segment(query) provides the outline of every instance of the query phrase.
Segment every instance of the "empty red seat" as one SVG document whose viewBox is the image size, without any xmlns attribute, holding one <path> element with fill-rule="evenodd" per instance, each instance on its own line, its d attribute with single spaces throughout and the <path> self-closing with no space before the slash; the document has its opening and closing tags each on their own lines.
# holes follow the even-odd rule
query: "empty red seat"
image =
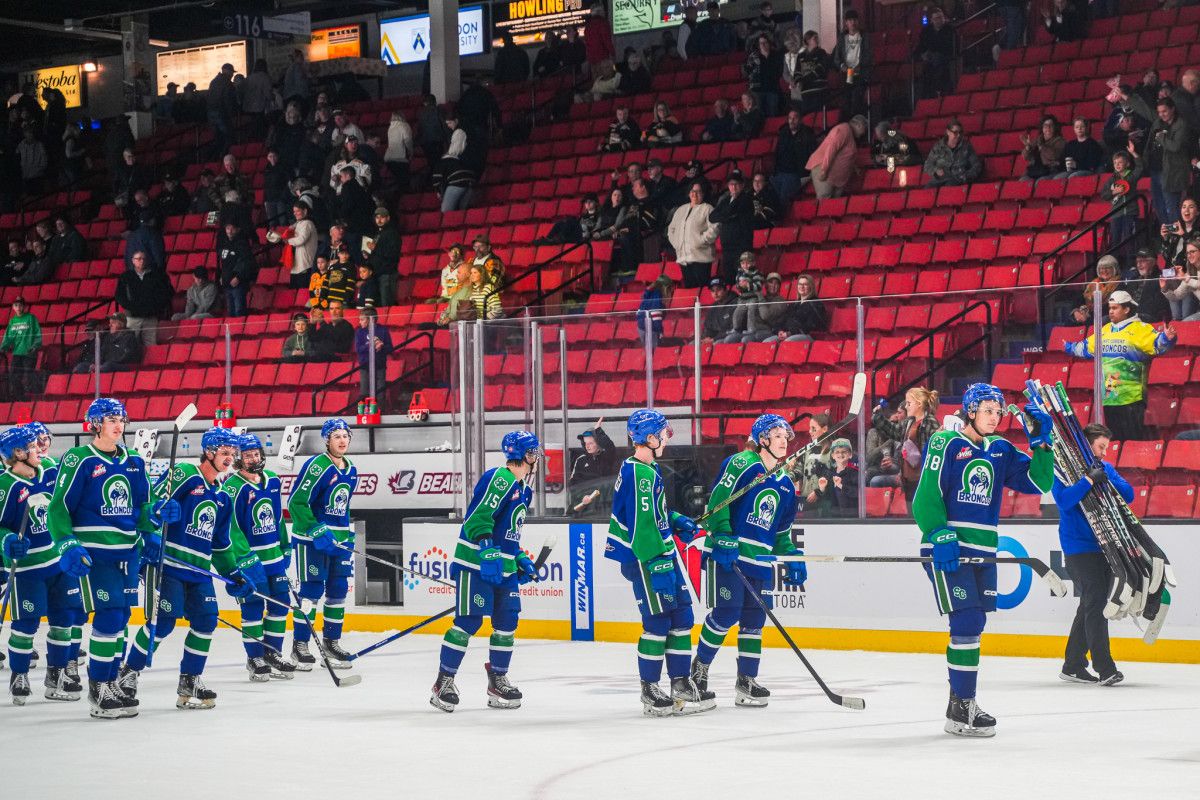
<svg viewBox="0 0 1200 800">
<path fill-rule="evenodd" d="M 1192 485 L 1158 485 L 1151 488 L 1146 515 L 1150 517 L 1193 518 L 1196 504 L 1196 487 Z"/>
</svg>

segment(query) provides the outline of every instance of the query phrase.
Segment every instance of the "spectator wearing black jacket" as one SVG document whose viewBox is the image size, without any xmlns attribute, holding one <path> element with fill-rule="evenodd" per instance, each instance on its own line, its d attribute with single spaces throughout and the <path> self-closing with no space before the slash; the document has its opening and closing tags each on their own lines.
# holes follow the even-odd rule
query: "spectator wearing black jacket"
<svg viewBox="0 0 1200 800">
<path fill-rule="evenodd" d="M 779 129 L 775 149 L 775 172 L 771 179 L 772 185 L 785 205 L 798 195 L 805 184 L 810 178 L 806 165 L 817 145 L 815 134 L 803 121 L 799 111 L 793 110 L 787 114 L 787 122 Z"/>
<path fill-rule="evenodd" d="M 914 59 L 924 64 L 920 79 L 920 97 L 931 98 L 947 94 L 953 91 L 952 65 L 955 53 L 954 28 L 948 24 L 945 13 L 940 7 L 934 6 L 928 10 L 928 24 L 922 28 L 918 42 L 914 52 Z"/>
<path fill-rule="evenodd" d="M 916 142 L 899 130 L 895 119 L 879 122 L 875 128 L 875 139 L 872 145 L 872 159 L 876 165 L 891 170 L 898 166 L 916 165 L 921 163 L 921 154 Z"/>
<path fill-rule="evenodd" d="M 710 0 L 706 5 L 707 17 L 696 24 L 695 28 L 687 40 L 686 51 L 689 58 L 700 56 L 722 55 L 736 51 L 737 43 L 734 25 L 722 16 L 720 6 L 716 0 Z"/>
<path fill-rule="evenodd" d="M 1058 42 L 1068 42 L 1082 39 L 1085 35 L 1085 20 L 1083 14 L 1076 9 L 1068 0 L 1053 0 L 1053 7 L 1042 9 L 1043 24 L 1048 33 Z"/>
<path fill-rule="evenodd" d="M 123 312 L 116 312 L 108 317 L 108 331 L 100 335 L 100 358 L 99 369 L 101 373 L 127 370 L 141 361 L 144 351 L 141 339 L 137 333 L 126 328 L 127 317 Z M 96 364 L 93 347 L 84 347 L 79 361 L 71 371 L 75 373 L 89 373 Z"/>
<path fill-rule="evenodd" d="M 727 191 L 721 195 L 715 204 L 709 220 L 720 225 L 719 239 L 722 250 L 720 265 L 720 276 L 725 286 L 732 285 L 739 266 L 740 253 L 753 250 L 754 211 L 753 200 L 745 190 L 744 180 L 741 174 L 735 172 L 727 179 Z"/>
<path fill-rule="evenodd" d="M 366 262 L 371 268 L 378 287 L 377 305 L 390 306 L 396 303 L 396 291 L 401 245 L 399 233 L 395 225 L 391 222 L 389 210 L 383 206 L 376 208 L 374 218 L 376 229 Z"/>
<path fill-rule="evenodd" d="M 674 179 L 664 174 L 662 161 L 657 158 L 652 158 L 647 161 L 645 173 L 642 178 L 649 192 L 651 199 L 661 212 L 659 221 L 664 221 L 670 216 L 668 212 L 673 210 L 673 206 L 668 205 L 675 194 L 678 184 Z"/>
<path fill-rule="evenodd" d="M 352 303 L 357 309 L 374 308 L 381 306 L 379 284 L 369 263 L 360 263 L 357 267 L 357 273 Z"/>
<path fill-rule="evenodd" d="M 574 462 L 570 477 L 570 503 L 576 514 L 583 516 L 606 513 L 611 504 L 612 474 L 619 460 L 619 452 L 610 438 L 602 429 L 604 418 L 600 417 L 591 429 L 583 431 L 577 437 L 584 452 Z M 606 499 L 605 491 L 611 492 Z"/>
<path fill-rule="evenodd" d="M 133 268 L 131 257 L 134 252 L 140 251 L 147 254 L 149 268 L 165 272 L 166 266 L 165 244 L 163 235 L 164 219 L 162 211 L 157 202 L 151 199 L 145 189 L 138 189 L 134 195 L 134 201 L 126 211 L 129 229 L 126 240 L 126 265 L 128 270 Z"/>
<path fill-rule="evenodd" d="M 713 301 L 706 311 L 704 319 L 702 338 L 705 343 L 711 343 L 717 341 L 723 341 L 733 329 L 733 317 L 736 304 L 736 299 L 727 289 L 721 278 L 715 278 L 710 281 L 709 285 Z"/>
<path fill-rule="evenodd" d="M 118 278 L 115 301 L 127 315 L 127 326 L 131 330 L 139 333 L 144 344 L 149 346 L 157 343 L 157 324 L 170 308 L 173 290 L 164 270 L 150 269 L 145 252 L 138 251 L 132 254 L 133 269 L 125 272 Z"/>
<path fill-rule="evenodd" d="M 346 224 L 346 239 L 352 250 L 357 251 L 362 237 L 371 234 L 375 229 L 373 215 L 374 204 L 370 195 L 355 178 L 356 173 L 353 167 L 346 166 L 339 173 L 340 182 L 333 203 L 336 217 Z"/>
<path fill-rule="evenodd" d="M 746 91 L 741 96 L 740 104 L 733 109 L 735 137 L 739 139 L 747 140 L 755 138 L 760 134 L 765 123 L 765 116 L 756 99 L 756 95 Z"/>
<path fill-rule="evenodd" d="M 1090 136 L 1090 122 L 1081 116 L 1074 120 L 1073 127 L 1075 138 L 1065 144 L 1063 155 L 1064 171 L 1054 176 L 1055 179 L 1062 179 L 1099 174 L 1106 160 L 1102 146 Z"/>
<path fill-rule="evenodd" d="M 764 172 L 757 172 L 753 175 L 751 187 L 751 197 L 753 204 L 753 226 L 755 230 L 767 229 L 773 227 L 775 223 L 783 214 L 783 204 L 778 194 L 770 184 Z"/>
<path fill-rule="evenodd" d="M 225 240 L 218 252 L 219 281 L 225 295 L 227 315 L 231 317 L 245 316 L 247 312 L 246 305 L 248 291 L 256 272 L 255 264 L 249 240 L 243 233 L 236 222 L 230 221 L 224 225 Z"/>
<path fill-rule="evenodd" d="M 59 216 L 54 219 L 55 232 L 48 249 L 51 257 L 57 264 L 87 260 L 87 243 L 83 236 L 65 217 Z"/>
<path fill-rule="evenodd" d="M 1117 288 L 1128 292 L 1135 302 L 1139 319 L 1150 324 L 1164 323 L 1173 320 L 1169 300 L 1160 288 L 1159 281 L 1161 275 L 1154 252 L 1148 248 L 1141 248 L 1136 253 L 1134 266 L 1125 273 L 1124 282 Z"/>
<path fill-rule="evenodd" d="M 263 170 L 263 198 L 268 226 L 285 226 L 291 221 L 292 192 L 288 185 L 291 178 L 289 170 L 281 163 L 278 151 L 272 148 L 267 151 L 267 164 Z"/>
<path fill-rule="evenodd" d="M 528 55 L 515 43 L 511 31 L 506 30 L 501 33 L 502 45 L 496 52 L 493 71 L 494 82 L 498 85 L 523 82 L 528 79 L 530 72 L 530 63 Z"/>
<path fill-rule="evenodd" d="M 793 304 L 784 320 L 784 327 L 777 333 L 780 341 L 808 341 L 813 338 L 812 334 L 826 331 L 828 327 L 828 315 L 823 302 L 818 299 L 814 279 L 809 274 L 802 274 L 797 279 L 797 299 Z"/>
<path fill-rule="evenodd" d="M 617 67 L 617 71 L 621 75 L 619 87 L 620 94 L 625 95 L 645 94 L 651 90 L 652 78 L 650 71 L 646 66 L 639 51 L 631 47 L 627 47 L 624 52 L 624 60 Z"/>
<path fill-rule="evenodd" d="M 737 138 L 736 120 L 731 110 L 729 102 L 723 98 L 719 98 L 713 102 L 713 116 L 706 121 L 701 137 L 703 142 L 719 142 L 732 141 Z"/>
<path fill-rule="evenodd" d="M 191 205 L 191 197 L 187 190 L 181 184 L 175 175 L 168 172 L 163 177 L 162 187 L 157 197 L 157 201 L 165 216 L 176 216 L 188 213 Z"/>
<path fill-rule="evenodd" d="M 765 116 L 770 117 L 778 115 L 780 106 L 779 87 L 784 69 L 783 54 L 776 49 L 772 37 L 767 34 L 759 34 L 757 39 L 742 69 L 747 79 L 749 93 L 753 95 L 757 105 Z"/>
<path fill-rule="evenodd" d="M 598 150 L 602 152 L 624 152 L 636 146 L 641 136 L 641 132 L 637 123 L 633 120 L 627 107 L 622 106 L 615 109 L 615 118 L 610 124 L 607 133 L 600 143 Z"/>
<path fill-rule="evenodd" d="M 52 279 L 58 264 L 52 257 L 48 251 L 45 241 L 35 235 L 30 239 L 31 257 L 25 270 L 19 275 L 13 278 L 13 283 L 20 285 L 33 285 L 45 283 Z"/>
</svg>

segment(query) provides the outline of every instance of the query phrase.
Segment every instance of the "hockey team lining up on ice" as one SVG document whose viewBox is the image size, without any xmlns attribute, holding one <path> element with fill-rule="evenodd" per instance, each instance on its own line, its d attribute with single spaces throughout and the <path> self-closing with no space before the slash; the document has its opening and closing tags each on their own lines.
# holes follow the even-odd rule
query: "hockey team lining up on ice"
<svg viewBox="0 0 1200 800">
<path fill-rule="evenodd" d="M 175 701 L 179 709 L 214 709 L 218 695 L 202 681 L 212 635 L 220 622 L 241 631 L 250 681 L 288 680 L 322 662 L 336 686 L 352 686 L 362 678 L 344 673 L 357 659 L 445 616 L 454 615 L 442 643 L 430 705 L 452 713 L 462 700 L 455 680 L 471 639 L 488 616 L 487 706 L 519 709 L 523 695 L 508 677 L 521 608 L 519 586 L 535 580 L 552 544 L 532 558 L 521 547 L 521 534 L 543 450 L 534 433 L 511 431 L 500 442 L 506 465 L 483 472 L 464 515 L 450 568 L 456 606 L 352 654 L 339 644 L 356 547 L 350 508 L 358 473 L 347 455 L 353 432 L 343 419 L 327 419 L 320 429 L 325 451 L 306 460 L 288 500 L 291 534 L 284 522 L 281 479 L 268 469 L 260 437 L 215 426 L 203 434 L 200 464 L 176 463 L 174 443 L 167 471 L 153 484 L 146 464 L 155 447 L 138 452 L 123 445 L 127 415 L 118 399 L 98 398 L 86 413 L 91 442 L 50 458 L 51 432 L 37 421 L 0 432 L 0 536 L 5 570 L 0 623 L 11 613 L 8 653 L 11 701 L 22 707 L 33 694 L 29 676 L 40 619 L 47 618 L 45 698 L 77 702 L 85 691 L 80 667 L 83 627 L 90 621 L 86 670 L 88 706 L 94 719 L 137 717 L 139 676 L 182 617 L 188 622 Z M 1111 435 L 1102 425 L 1080 426 L 1062 389 L 1029 382 L 1024 410 L 1006 406 L 1002 391 L 985 383 L 968 387 L 955 422 L 929 439 L 911 511 L 921 534 L 918 558 L 805 555 L 792 540 L 797 504 L 791 469 L 805 453 L 834 439 L 861 411 L 865 375 L 858 375 L 849 415 L 789 457 L 793 429 L 784 417 L 765 413 L 754 422 L 745 449 L 725 459 L 703 515 L 695 520 L 669 509 L 659 465 L 673 432 L 666 416 L 649 408 L 631 413 L 626 427 L 633 449 L 616 476 L 605 553 L 628 582 L 643 625 L 635 652 L 643 713 L 651 717 L 697 714 L 717 707 L 708 671 L 733 625 L 738 626 L 734 704 L 743 707 L 766 707 L 771 693 L 758 682 L 763 627 L 770 619 L 830 700 L 849 708 L 864 709 L 864 701 L 830 691 L 773 614 L 771 592 L 777 569 L 795 587 L 807 583 L 807 561 L 920 562 L 928 575 L 937 610 L 948 619 L 947 663 L 949 694 L 944 731 L 961 736 L 991 737 L 998 722 L 976 703 L 981 634 L 996 605 L 997 562 L 998 525 L 1003 488 L 1037 496 L 1050 491 L 1061 510 L 1060 540 L 1081 597 L 1060 679 L 1109 686 L 1124 679 L 1109 654 L 1107 621 L 1126 616 L 1147 619 L 1147 643 L 1161 630 L 1175 580 L 1169 562 L 1127 506 L 1132 490 L 1101 457 Z M 994 432 L 1007 411 L 1018 413 L 1032 455 Z M 217 617 L 216 581 L 240 602 L 240 627 Z M 702 551 L 703 588 L 691 584 L 679 548 Z M 131 612 L 141 598 L 147 621 L 126 641 Z M 707 609 L 693 653 L 694 603 Z M 293 618 L 293 645 L 284 649 L 288 612 Z M 176 419 L 174 442 L 195 408 Z M 322 636 L 315 632 L 317 602 L 321 602 Z M 670 686 L 661 687 L 664 661 Z"/>
</svg>

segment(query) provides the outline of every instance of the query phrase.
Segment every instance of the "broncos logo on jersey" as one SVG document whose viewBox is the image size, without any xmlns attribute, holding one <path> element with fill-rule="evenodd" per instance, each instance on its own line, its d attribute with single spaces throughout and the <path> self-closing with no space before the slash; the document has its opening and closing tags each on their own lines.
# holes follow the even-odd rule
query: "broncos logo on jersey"
<svg viewBox="0 0 1200 800">
<path fill-rule="evenodd" d="M 329 497 L 325 510 L 328 515 L 340 517 L 346 516 L 349 512 L 350 490 L 348 486 L 341 484 L 335 488 Z"/>
<path fill-rule="evenodd" d="M 211 501 L 204 501 L 197 506 L 193 512 L 192 521 L 185 528 L 185 533 L 190 536 L 194 536 L 211 541 L 214 535 L 217 516 L 216 504 Z"/>
<path fill-rule="evenodd" d="M 270 501 L 265 499 L 259 502 L 254 508 L 253 513 L 255 534 L 267 534 L 276 532 L 276 525 L 274 512 Z"/>
<path fill-rule="evenodd" d="M 105 482 L 102 493 L 103 501 L 100 511 L 102 516 L 124 516 L 132 513 L 131 494 L 130 486 L 123 475 L 114 475 Z"/>
<path fill-rule="evenodd" d="M 990 505 L 992 501 L 994 474 L 992 464 L 988 461 L 981 459 L 975 459 L 967 464 L 962 473 L 962 486 L 957 498 L 959 502 L 981 505 Z"/>
<path fill-rule="evenodd" d="M 772 526 L 779 507 L 780 498 L 777 491 L 769 489 L 759 494 L 756 504 L 746 519 L 747 524 L 769 530 Z"/>
<path fill-rule="evenodd" d="M 30 510 L 30 520 L 31 534 L 34 535 L 44 533 L 48 530 L 47 513 L 47 506 L 39 506 Z"/>
<path fill-rule="evenodd" d="M 506 535 L 507 540 L 519 541 L 521 533 L 527 514 L 527 508 L 523 503 L 517 505 L 514 509 L 511 517 L 509 529 Z"/>
</svg>

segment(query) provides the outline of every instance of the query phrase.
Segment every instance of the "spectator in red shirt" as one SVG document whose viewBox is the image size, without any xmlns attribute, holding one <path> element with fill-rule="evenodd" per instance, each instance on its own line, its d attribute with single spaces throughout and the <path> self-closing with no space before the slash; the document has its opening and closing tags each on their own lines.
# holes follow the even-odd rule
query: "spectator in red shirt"
<svg viewBox="0 0 1200 800">
<path fill-rule="evenodd" d="M 583 36 L 587 62 L 590 70 L 594 72 L 597 66 L 605 60 L 611 60 L 615 62 L 615 50 L 611 28 L 605 14 L 605 7 L 603 3 L 594 3 L 590 10 L 590 15 L 584 26 Z"/>
<path fill-rule="evenodd" d="M 832 128 L 808 160 L 806 167 L 810 172 L 817 199 L 823 199 L 842 196 L 855 172 L 855 163 L 857 140 L 867 133 L 867 120 L 861 115 L 856 115 L 847 122 L 836 125 Z"/>
</svg>

